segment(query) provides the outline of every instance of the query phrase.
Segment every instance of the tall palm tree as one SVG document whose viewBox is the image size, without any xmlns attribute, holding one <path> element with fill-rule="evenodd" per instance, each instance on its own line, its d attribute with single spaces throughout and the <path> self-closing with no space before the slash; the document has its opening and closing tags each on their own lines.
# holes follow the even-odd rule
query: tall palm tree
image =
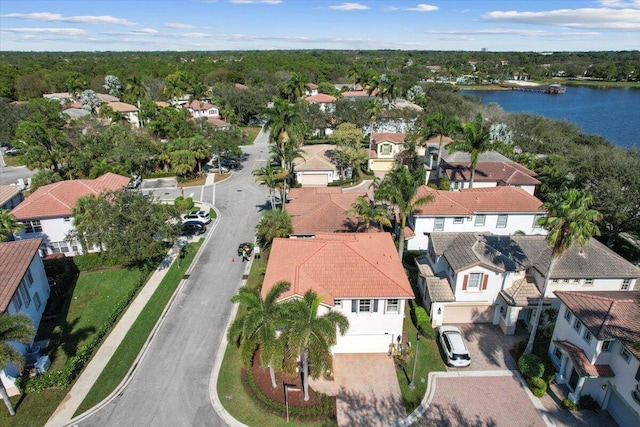
<svg viewBox="0 0 640 427">
<path fill-rule="evenodd" d="M 147 89 L 141 77 L 136 74 L 128 79 L 125 88 L 125 93 L 131 97 L 136 100 L 138 109 L 140 109 L 141 104 L 141 100 L 146 96 Z"/>
<path fill-rule="evenodd" d="M 388 211 L 386 207 L 364 197 L 359 196 L 353 204 L 351 209 L 347 210 L 347 215 L 358 216 L 359 218 L 359 222 L 364 223 L 365 227 L 365 231 L 369 231 L 372 222 L 390 227 L 392 225 L 388 215 Z"/>
<path fill-rule="evenodd" d="M 383 105 L 375 98 L 368 101 L 366 105 L 366 113 L 369 118 L 369 150 L 371 150 L 373 142 L 373 126 L 374 122 L 383 110 Z"/>
<path fill-rule="evenodd" d="M 0 242 L 8 240 L 13 240 L 13 234 L 18 232 L 23 229 L 22 225 L 9 211 L 4 209 L 0 209 Z"/>
<path fill-rule="evenodd" d="M 299 110 L 297 106 L 290 103 L 286 100 L 279 98 L 274 101 L 274 107 L 266 111 L 267 117 L 267 121 L 265 126 L 270 129 L 270 141 L 275 142 L 282 150 L 287 143 L 292 142 L 295 146 L 299 146 L 302 141 L 303 126 Z M 282 159 L 281 167 L 285 168 L 284 159 Z"/>
<path fill-rule="evenodd" d="M 582 248 L 592 237 L 600 234 L 599 229 L 595 222 L 602 220 L 602 213 L 589 208 L 592 201 L 592 195 L 583 190 L 573 189 L 566 189 L 559 193 L 554 194 L 549 201 L 543 205 L 548 212 L 548 216 L 540 218 L 539 223 L 549 231 L 546 240 L 552 248 L 550 264 L 546 272 L 543 286 L 532 325 L 530 335 L 525 351 L 531 353 L 536 335 L 545 296 L 554 266 L 564 253 L 576 243 Z"/>
<path fill-rule="evenodd" d="M 427 120 L 427 124 L 423 132 L 423 136 L 426 140 L 439 135 L 438 157 L 436 163 L 436 173 L 437 183 L 439 186 L 440 177 L 438 173 L 442 155 L 443 137 L 452 137 L 460 127 L 459 119 L 457 117 L 453 117 L 441 110 L 438 110 L 431 115 Z"/>
<path fill-rule="evenodd" d="M 10 344 L 10 342 L 17 342 L 29 345 L 35 333 L 31 320 L 28 316 L 21 314 L 10 314 L 2 313 L 0 316 L 0 367 L 4 368 L 8 364 L 13 364 L 20 373 L 24 364 L 24 357 L 17 349 Z M 6 405 L 11 416 L 15 416 L 15 410 L 10 400 L 2 381 L 0 381 L 0 394 Z"/>
<path fill-rule="evenodd" d="M 407 168 L 400 164 L 384 177 L 375 194 L 375 199 L 385 201 L 394 206 L 399 219 L 399 238 L 398 253 L 401 261 L 403 257 L 405 242 L 404 231 L 407 219 L 412 211 L 433 201 L 433 195 L 421 196 L 416 196 L 421 183 L 420 179 L 417 175 L 413 175 Z"/>
<path fill-rule="evenodd" d="M 277 387 L 274 369 L 274 361 L 278 359 L 282 360 L 283 354 L 282 348 L 278 339 L 278 330 L 282 328 L 286 320 L 282 310 L 284 306 L 276 301 L 286 291 L 290 289 L 290 283 L 281 280 L 271 288 L 263 300 L 259 289 L 254 287 L 242 287 L 237 294 L 230 300 L 234 303 L 239 303 L 244 310 L 241 315 L 236 318 L 228 330 L 228 340 L 239 345 L 240 357 L 244 366 L 249 367 L 256 349 L 260 346 L 260 362 L 262 366 L 269 366 L 271 380 L 273 389 Z"/>
<path fill-rule="evenodd" d="M 284 93 L 287 97 L 288 101 L 295 103 L 305 94 L 307 86 L 307 79 L 303 74 L 299 73 L 293 72 L 290 77 L 285 84 L 283 89 Z"/>
<path fill-rule="evenodd" d="M 331 348 L 337 341 L 337 332 L 344 336 L 349 326 L 348 320 L 342 313 L 331 311 L 319 316 L 318 311 L 322 298 L 317 296 L 314 291 L 308 290 L 302 298 L 286 303 L 284 310 L 287 316 L 288 320 L 283 331 L 283 339 L 286 344 L 285 357 L 285 370 L 294 373 L 297 366 L 298 357 L 302 365 L 304 400 L 309 401 L 308 382 L 309 374 L 313 378 L 318 378 L 326 369 L 330 368 L 332 363 Z"/>
<path fill-rule="evenodd" d="M 270 248 L 273 240 L 279 237 L 284 238 L 293 233 L 293 228 L 290 215 L 283 209 L 276 210 L 270 210 L 265 212 L 259 222 L 256 228 L 256 236 L 258 245 L 264 249 Z M 283 199 L 283 206 L 285 201 Z"/>
<path fill-rule="evenodd" d="M 461 151 L 466 152 L 470 154 L 470 188 L 473 188 L 474 178 L 479 156 L 481 153 L 502 148 L 506 145 L 501 142 L 491 140 L 489 127 L 484 125 L 482 116 L 478 114 L 474 121 L 464 122 L 461 127 L 461 138 L 453 142 L 447 146 L 448 152 Z"/>
<path fill-rule="evenodd" d="M 274 167 L 269 160 L 264 167 L 257 169 L 252 172 L 258 182 L 262 185 L 264 185 L 268 188 L 271 208 L 274 209 L 275 207 L 275 191 L 276 187 L 280 180 L 280 176 L 281 169 Z"/>
</svg>

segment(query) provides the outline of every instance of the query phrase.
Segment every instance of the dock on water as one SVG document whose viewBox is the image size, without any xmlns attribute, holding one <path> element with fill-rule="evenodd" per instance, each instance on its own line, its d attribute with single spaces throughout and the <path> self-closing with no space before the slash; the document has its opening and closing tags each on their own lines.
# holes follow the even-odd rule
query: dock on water
<svg viewBox="0 0 640 427">
<path fill-rule="evenodd" d="M 565 94 L 566 88 L 562 86 L 557 84 L 545 85 L 529 85 L 507 84 L 502 84 L 501 86 L 508 89 L 513 90 L 550 94 Z"/>
</svg>

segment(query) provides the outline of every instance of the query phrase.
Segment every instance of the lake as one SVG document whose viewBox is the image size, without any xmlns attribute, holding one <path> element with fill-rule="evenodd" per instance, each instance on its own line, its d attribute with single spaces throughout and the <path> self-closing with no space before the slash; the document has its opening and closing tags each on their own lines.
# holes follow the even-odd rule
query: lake
<svg viewBox="0 0 640 427">
<path fill-rule="evenodd" d="M 640 148 L 640 89 L 628 88 L 620 88 L 602 89 L 568 86 L 564 94 L 554 95 L 520 91 L 460 91 L 464 94 L 480 98 L 485 103 L 497 103 L 507 112 L 525 112 L 560 120 L 565 119 L 579 126 L 585 134 L 593 134 L 601 136 L 617 145 L 629 148 Z"/>
</svg>

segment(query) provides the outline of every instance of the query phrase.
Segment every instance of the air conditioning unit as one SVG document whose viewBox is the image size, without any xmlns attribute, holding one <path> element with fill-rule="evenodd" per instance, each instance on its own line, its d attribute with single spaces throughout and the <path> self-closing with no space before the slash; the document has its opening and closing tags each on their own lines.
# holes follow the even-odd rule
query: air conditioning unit
<svg viewBox="0 0 640 427">
<path fill-rule="evenodd" d="M 40 357 L 37 361 L 34 366 L 36 370 L 37 374 L 44 374 L 49 368 L 51 364 L 51 363 L 50 359 L 48 355 L 45 355 Z"/>
</svg>

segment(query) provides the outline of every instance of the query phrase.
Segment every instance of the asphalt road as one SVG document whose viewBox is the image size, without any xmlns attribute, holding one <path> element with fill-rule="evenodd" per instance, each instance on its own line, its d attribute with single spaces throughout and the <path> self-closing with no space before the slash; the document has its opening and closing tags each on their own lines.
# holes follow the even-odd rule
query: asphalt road
<svg viewBox="0 0 640 427">
<path fill-rule="evenodd" d="M 28 178 L 35 174 L 36 171 L 33 171 L 24 166 L 14 167 L 8 166 L 4 166 L 0 165 L 0 185 L 7 185 L 14 184 L 19 180 L 17 179 L 22 179 L 26 182 Z"/>
<path fill-rule="evenodd" d="M 225 425 L 217 416 L 211 405 L 209 394 L 209 380 L 215 355 L 221 342 L 232 307 L 230 300 L 239 287 L 245 265 L 237 255 L 237 247 L 240 242 L 253 239 L 257 222 L 268 204 L 267 188 L 257 186 L 252 170 L 263 166 L 268 155 L 267 134 L 261 133 L 254 144 L 243 150 L 250 155 L 230 180 L 216 184 L 216 207 L 220 214 L 216 225 L 209 234 L 197 264 L 193 266 L 190 277 L 180 291 L 144 357 L 140 362 L 131 381 L 117 397 L 88 418 L 80 422 L 78 426 L 221 426 Z"/>
</svg>

